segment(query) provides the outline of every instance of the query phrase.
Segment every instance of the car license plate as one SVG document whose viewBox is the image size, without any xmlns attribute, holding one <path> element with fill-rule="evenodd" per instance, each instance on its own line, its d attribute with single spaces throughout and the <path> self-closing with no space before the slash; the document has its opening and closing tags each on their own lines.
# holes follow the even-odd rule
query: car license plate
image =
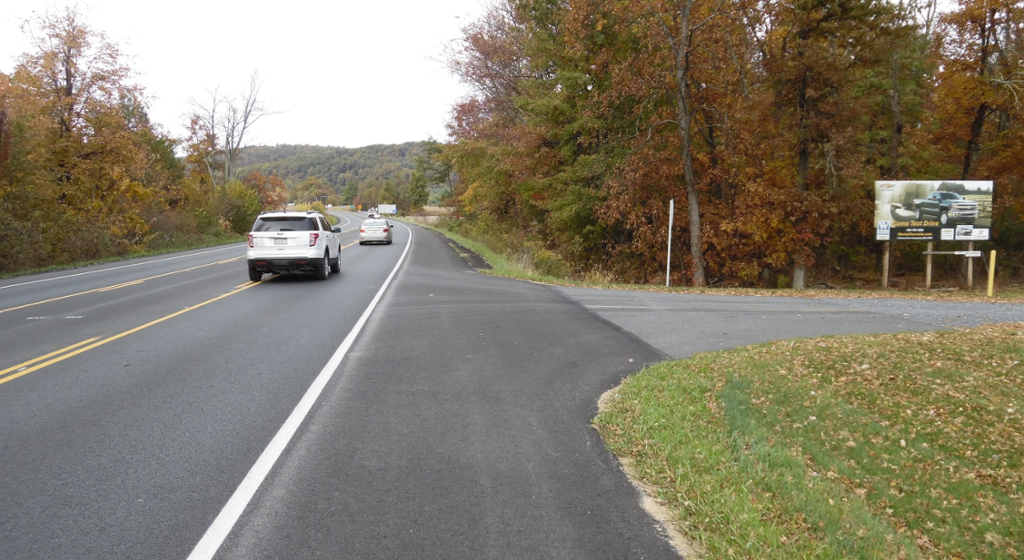
<svg viewBox="0 0 1024 560">
<path fill-rule="evenodd" d="M 287 245 L 287 239 L 283 238 L 275 238 L 274 241 L 274 245 Z"/>
</svg>

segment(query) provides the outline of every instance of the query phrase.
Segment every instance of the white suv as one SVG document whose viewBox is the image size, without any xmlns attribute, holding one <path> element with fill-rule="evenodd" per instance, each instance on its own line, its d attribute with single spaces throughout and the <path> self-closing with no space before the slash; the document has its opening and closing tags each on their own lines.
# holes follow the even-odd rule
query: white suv
<svg viewBox="0 0 1024 560">
<path fill-rule="evenodd" d="M 247 261 L 250 281 L 259 281 L 264 273 L 303 272 L 313 272 L 321 280 L 327 279 L 330 273 L 341 273 L 341 257 L 340 228 L 332 228 L 324 216 L 317 211 L 302 212 L 266 212 L 258 216 L 248 236 Z"/>
</svg>

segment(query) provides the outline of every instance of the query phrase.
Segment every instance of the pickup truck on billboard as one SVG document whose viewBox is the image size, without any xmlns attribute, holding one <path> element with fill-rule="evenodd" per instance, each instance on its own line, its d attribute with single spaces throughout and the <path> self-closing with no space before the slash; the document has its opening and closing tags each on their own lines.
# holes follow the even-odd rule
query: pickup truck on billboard
<svg viewBox="0 0 1024 560">
<path fill-rule="evenodd" d="M 955 192 L 936 191 L 929 194 L 927 198 L 921 199 L 915 199 L 908 209 L 915 211 L 916 220 L 922 220 L 926 217 L 935 217 L 941 226 L 950 223 L 957 223 L 972 224 L 978 216 L 978 202 L 965 199 Z"/>
</svg>

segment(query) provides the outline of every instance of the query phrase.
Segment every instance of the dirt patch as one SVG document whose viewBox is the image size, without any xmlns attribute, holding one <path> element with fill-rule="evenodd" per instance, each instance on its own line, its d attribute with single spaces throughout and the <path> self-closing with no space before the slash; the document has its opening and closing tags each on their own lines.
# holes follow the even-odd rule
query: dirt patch
<svg viewBox="0 0 1024 560">
<path fill-rule="evenodd" d="M 403 219 L 420 224 L 435 225 L 440 222 L 443 218 L 454 214 L 456 208 L 447 207 L 429 206 L 425 206 L 414 214 L 408 215 L 404 215 Z"/>
<path fill-rule="evenodd" d="M 489 270 L 493 267 L 483 257 L 451 239 L 439 233 L 433 232 L 437 235 L 456 251 L 459 255 L 469 266 L 475 270 Z"/>
<path fill-rule="evenodd" d="M 420 224 L 431 225 L 435 225 L 439 223 L 444 216 L 430 215 L 425 215 L 423 216 L 403 216 L 403 220 L 404 219 L 408 221 Z"/>
</svg>

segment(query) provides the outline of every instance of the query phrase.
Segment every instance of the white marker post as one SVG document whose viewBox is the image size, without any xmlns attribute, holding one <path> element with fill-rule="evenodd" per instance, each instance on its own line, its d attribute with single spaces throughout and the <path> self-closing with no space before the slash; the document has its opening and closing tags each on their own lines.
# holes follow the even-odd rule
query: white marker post
<svg viewBox="0 0 1024 560">
<path fill-rule="evenodd" d="M 670 287 L 670 270 L 671 258 L 672 234 L 674 211 L 674 199 L 670 199 L 669 219 L 668 236 L 668 253 L 666 269 L 666 287 Z"/>
</svg>

